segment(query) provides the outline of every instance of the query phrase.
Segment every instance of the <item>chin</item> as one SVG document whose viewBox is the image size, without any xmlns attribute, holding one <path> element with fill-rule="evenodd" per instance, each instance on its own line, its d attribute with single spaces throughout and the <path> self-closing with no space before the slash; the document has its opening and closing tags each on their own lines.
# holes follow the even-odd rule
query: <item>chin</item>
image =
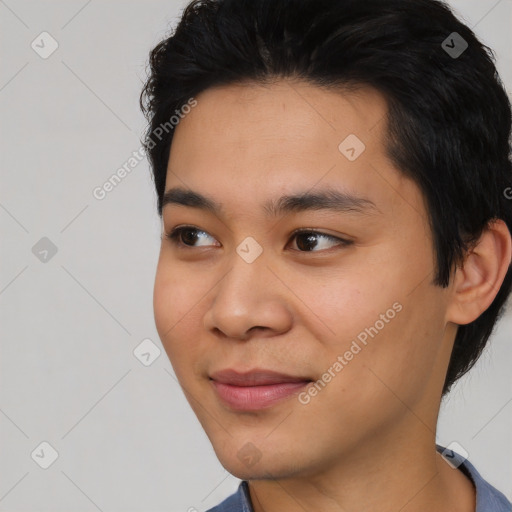
<svg viewBox="0 0 512 512">
<path fill-rule="evenodd" d="M 267 451 L 258 449 L 248 441 L 241 449 L 234 453 L 230 449 L 229 453 L 222 453 L 219 449 L 216 454 L 220 462 L 225 469 L 234 476 L 243 480 L 279 479 L 293 477 L 303 472 L 303 468 L 297 465 L 297 458 L 295 453 L 289 453 L 287 457 L 272 450 Z"/>
<path fill-rule="evenodd" d="M 262 460 L 251 467 L 247 467 L 245 464 L 238 461 L 229 461 L 232 463 L 222 463 L 223 467 L 232 475 L 242 480 L 258 480 L 279 479 L 288 478 L 294 476 L 298 471 L 296 468 L 295 471 L 288 470 L 282 467 L 282 464 L 276 465 L 266 462 L 265 464 Z"/>
</svg>

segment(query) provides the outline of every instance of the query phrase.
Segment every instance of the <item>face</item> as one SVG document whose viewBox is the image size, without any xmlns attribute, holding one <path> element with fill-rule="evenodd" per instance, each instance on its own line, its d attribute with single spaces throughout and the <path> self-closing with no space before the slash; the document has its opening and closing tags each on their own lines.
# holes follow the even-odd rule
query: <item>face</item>
<svg viewBox="0 0 512 512">
<path fill-rule="evenodd" d="M 396 435 L 410 436 L 413 443 L 432 434 L 425 425 L 435 426 L 436 411 L 449 355 L 446 328 L 447 290 L 432 285 L 434 256 L 425 206 L 418 187 L 399 172 L 387 158 L 384 149 L 386 102 L 378 92 L 366 88 L 356 92 L 330 91 L 305 83 L 281 80 L 267 86 L 253 84 L 225 86 L 209 89 L 196 97 L 197 105 L 181 120 L 175 131 L 168 164 L 162 241 L 154 291 L 154 309 L 157 329 L 181 386 L 224 467 L 240 478 L 272 478 L 321 473 L 341 461 L 375 453 Z M 177 188 L 203 196 L 210 202 L 199 201 L 197 196 L 176 193 Z"/>
</svg>

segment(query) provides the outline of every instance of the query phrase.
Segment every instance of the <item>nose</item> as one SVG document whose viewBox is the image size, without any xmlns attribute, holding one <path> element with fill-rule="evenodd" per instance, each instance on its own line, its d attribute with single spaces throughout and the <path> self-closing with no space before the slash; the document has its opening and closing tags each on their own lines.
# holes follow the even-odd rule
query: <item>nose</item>
<svg viewBox="0 0 512 512">
<path fill-rule="evenodd" d="M 269 267 L 264 254 L 251 263 L 246 262 L 235 251 L 233 255 L 231 267 L 212 291 L 213 296 L 204 317 L 204 326 L 208 331 L 234 339 L 247 340 L 253 336 L 267 337 L 286 332 L 291 328 L 293 319 L 287 294 L 288 290 Z"/>
</svg>

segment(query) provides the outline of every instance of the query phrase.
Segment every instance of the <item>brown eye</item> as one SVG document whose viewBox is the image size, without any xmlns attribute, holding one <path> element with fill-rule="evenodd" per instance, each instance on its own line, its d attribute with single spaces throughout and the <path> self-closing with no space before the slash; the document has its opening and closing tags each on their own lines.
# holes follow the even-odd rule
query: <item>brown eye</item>
<svg viewBox="0 0 512 512">
<path fill-rule="evenodd" d="M 170 233 L 166 233 L 166 238 L 170 240 L 174 244 L 179 247 L 191 248 L 211 245 L 213 244 L 208 244 L 196 245 L 196 242 L 200 241 L 205 238 L 208 237 L 214 240 L 208 233 L 204 231 L 194 227 L 188 226 L 183 226 L 173 229 Z"/>
<path fill-rule="evenodd" d="M 291 239 L 296 239 L 296 245 L 300 252 L 320 252 L 313 249 L 320 247 L 320 250 L 328 250 L 330 245 L 334 247 L 337 246 L 346 246 L 351 244 L 351 241 L 347 240 L 320 232 L 311 230 L 304 230 L 300 231 L 296 231 Z"/>
</svg>

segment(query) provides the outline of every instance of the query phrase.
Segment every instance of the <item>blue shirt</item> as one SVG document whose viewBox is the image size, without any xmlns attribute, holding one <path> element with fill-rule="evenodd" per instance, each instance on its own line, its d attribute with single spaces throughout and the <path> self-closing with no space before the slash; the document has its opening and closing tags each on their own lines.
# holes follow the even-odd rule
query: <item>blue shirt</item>
<svg viewBox="0 0 512 512">
<path fill-rule="evenodd" d="M 452 452 L 454 456 L 452 460 L 455 466 L 462 471 L 473 481 L 476 491 L 476 512 L 512 512 L 512 504 L 503 494 L 482 478 L 480 474 L 470 462 L 459 454 Z M 208 510 L 207 512 L 254 512 L 250 498 L 249 490 L 247 481 L 242 481 L 239 486 L 237 491 L 215 507 Z M 444 448 L 437 446 L 438 451 L 443 452 Z"/>
</svg>

